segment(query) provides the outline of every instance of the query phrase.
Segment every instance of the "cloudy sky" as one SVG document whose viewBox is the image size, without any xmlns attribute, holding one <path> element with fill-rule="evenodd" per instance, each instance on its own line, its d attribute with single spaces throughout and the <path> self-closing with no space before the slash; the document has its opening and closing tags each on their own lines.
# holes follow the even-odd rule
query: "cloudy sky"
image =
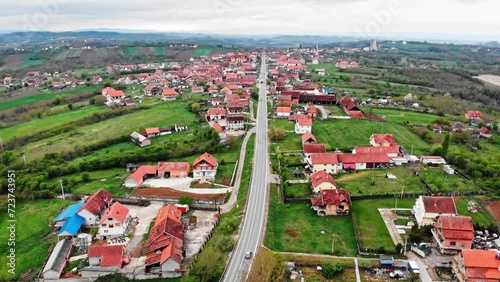
<svg viewBox="0 0 500 282">
<path fill-rule="evenodd" d="M 327 0 L 150 0 L 134 1 L 112 0 L 2 0 L 2 8 L 0 12 L 0 30 L 45 30 L 58 31 L 102 28 L 186 32 L 234 33 L 245 34 L 323 34 L 350 33 L 368 34 L 372 37 L 384 33 L 414 33 L 473 34 L 497 38 L 500 33 L 500 21 L 498 15 L 500 4 L 498 0 Z"/>
</svg>

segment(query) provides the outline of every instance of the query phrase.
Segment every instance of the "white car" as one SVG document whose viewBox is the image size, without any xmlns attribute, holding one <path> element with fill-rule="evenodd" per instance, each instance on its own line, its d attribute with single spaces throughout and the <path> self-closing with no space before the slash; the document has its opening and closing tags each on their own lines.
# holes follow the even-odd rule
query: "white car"
<svg viewBox="0 0 500 282">
<path fill-rule="evenodd" d="M 247 251 L 245 254 L 245 259 L 250 259 L 252 256 L 252 252 L 251 251 Z"/>
</svg>

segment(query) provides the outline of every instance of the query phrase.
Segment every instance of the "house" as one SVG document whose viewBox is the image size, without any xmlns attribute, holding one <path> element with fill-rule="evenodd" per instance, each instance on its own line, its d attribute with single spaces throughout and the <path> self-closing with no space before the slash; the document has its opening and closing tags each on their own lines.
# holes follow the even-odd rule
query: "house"
<svg viewBox="0 0 500 282">
<path fill-rule="evenodd" d="M 473 239 L 475 238 L 473 225 L 471 217 L 465 216 L 452 216 L 442 215 L 436 217 L 434 221 L 434 225 L 431 231 L 441 253 L 444 254 L 458 254 L 463 249 L 471 249 Z"/>
<path fill-rule="evenodd" d="M 470 110 L 465 113 L 465 119 L 470 119 L 477 118 L 481 119 L 482 117 L 482 112 L 477 110 Z"/>
<path fill-rule="evenodd" d="M 121 268 L 130 261 L 130 256 L 127 252 L 125 246 L 121 245 L 110 245 L 102 246 L 90 245 L 88 253 L 88 257 L 89 267 L 82 269 L 82 277 L 86 278 L 91 277 L 96 277 L 114 273 Z"/>
<path fill-rule="evenodd" d="M 291 107 L 277 107 L 276 112 L 276 116 L 279 117 L 289 117 L 291 113 Z"/>
<path fill-rule="evenodd" d="M 316 144 L 317 142 L 317 141 L 314 135 L 310 132 L 306 132 L 301 136 L 302 142 L 302 144 L 307 144 L 305 143 L 312 144 Z"/>
<path fill-rule="evenodd" d="M 139 133 L 134 131 L 134 132 L 130 134 L 130 140 L 136 144 L 142 147 L 148 146 L 151 145 L 151 140 L 148 138 L 144 136 Z"/>
<path fill-rule="evenodd" d="M 75 215 L 82 206 L 83 206 L 84 202 L 79 202 L 74 204 L 70 205 L 63 210 L 53 221 L 55 227 L 62 227 L 68 219 Z"/>
<path fill-rule="evenodd" d="M 363 118 L 364 116 L 364 114 L 362 110 L 358 107 L 355 104 L 351 99 L 346 96 L 340 98 L 339 102 L 346 114 L 353 118 Z"/>
<path fill-rule="evenodd" d="M 419 161 L 426 165 L 434 167 L 438 166 L 442 164 L 446 165 L 446 161 L 443 157 L 439 156 L 421 156 Z"/>
<path fill-rule="evenodd" d="M 42 275 L 44 279 L 59 279 L 67 264 L 70 254 L 71 256 L 72 244 L 72 240 L 69 238 L 64 238 L 56 244 L 49 257 L 42 271 Z"/>
<path fill-rule="evenodd" d="M 210 108 L 207 112 L 206 117 L 207 121 L 220 120 L 225 119 L 226 117 L 226 111 L 224 108 L 220 107 L 216 108 Z"/>
<path fill-rule="evenodd" d="M 341 189 L 335 189 L 331 190 L 323 190 L 319 192 L 320 196 L 316 198 L 311 198 L 312 209 L 316 211 L 318 216 L 335 215 L 348 215 L 350 211 L 351 201 L 349 193 L 345 190 Z"/>
<path fill-rule="evenodd" d="M 455 216 L 457 212 L 455 204 L 453 197 L 429 196 L 420 196 L 413 207 L 413 212 L 417 222 L 418 226 L 433 224 L 436 217 L 440 215 L 444 215 Z"/>
<path fill-rule="evenodd" d="M 308 105 L 306 109 L 307 115 L 309 118 L 314 119 L 318 117 L 318 111 L 316 107 L 312 105 Z"/>
<path fill-rule="evenodd" d="M 298 119 L 295 123 L 295 133 L 298 134 L 303 134 L 307 132 L 311 132 L 312 130 L 312 120 L 309 118 L 305 119 Z"/>
<path fill-rule="evenodd" d="M 154 127 L 156 128 L 146 128 L 145 131 L 147 138 L 150 138 L 160 136 L 160 128 L 158 127 Z"/>
<path fill-rule="evenodd" d="M 315 69 L 315 72 L 320 76 L 324 76 L 325 74 L 325 69 Z"/>
<path fill-rule="evenodd" d="M 370 145 L 376 147 L 391 147 L 395 146 L 399 147 L 400 146 L 396 143 L 394 138 L 392 134 L 372 134 L 370 138 Z"/>
<path fill-rule="evenodd" d="M 317 171 L 311 175 L 311 181 L 314 194 L 315 193 L 317 193 L 323 190 L 335 189 L 339 189 L 334 179 L 331 175 L 324 171 Z"/>
<path fill-rule="evenodd" d="M 68 218 L 58 231 L 57 236 L 60 237 L 64 236 L 65 237 L 72 236 L 72 237 L 76 236 L 79 232 L 83 224 L 84 224 L 85 218 L 78 214 L 74 214 L 74 215 Z"/>
<path fill-rule="evenodd" d="M 127 208 L 118 202 L 116 202 L 104 212 L 99 223 L 99 235 L 105 240 L 109 238 L 118 237 L 125 235 L 132 219 Z"/>
<path fill-rule="evenodd" d="M 157 166 L 143 165 L 136 169 L 132 174 L 127 177 L 125 181 L 124 186 L 128 188 L 139 188 L 147 178 L 151 178 L 156 177 L 157 171 Z"/>
<path fill-rule="evenodd" d="M 243 115 L 228 115 L 227 118 L 226 128 L 224 129 L 231 131 L 243 130 L 245 127 L 244 119 L 245 121 L 245 119 Z"/>
<path fill-rule="evenodd" d="M 146 244 L 146 259 L 145 264 L 147 269 L 150 269 L 154 267 L 161 267 L 162 273 L 175 272 L 179 272 L 183 261 L 184 228 L 180 218 L 182 213 L 178 208 L 172 205 L 167 205 L 159 209 L 154 226 L 151 229 L 149 238 Z"/>
<path fill-rule="evenodd" d="M 306 158 L 310 156 L 312 154 L 326 153 L 326 146 L 323 144 L 318 144 L 304 143 L 303 146 L 303 151 L 304 155 Z"/>
<path fill-rule="evenodd" d="M 104 80 L 99 76 L 94 76 L 92 79 L 92 83 L 94 84 L 98 84 L 102 82 Z"/>
<path fill-rule="evenodd" d="M 190 170 L 190 164 L 187 162 L 159 162 L 157 168 L 157 177 L 160 178 L 171 178 L 188 177 Z"/>
<path fill-rule="evenodd" d="M 306 160 L 307 164 L 307 168 L 309 168 L 313 173 L 319 171 L 324 171 L 330 174 L 337 174 L 342 167 L 342 165 L 337 158 L 337 154 L 331 153 L 325 153 L 321 154 L 311 154 Z"/>
<path fill-rule="evenodd" d="M 193 164 L 193 178 L 203 181 L 214 181 L 216 174 L 218 166 L 217 159 L 210 154 L 206 152 L 196 159 Z"/>
<path fill-rule="evenodd" d="M 161 88 L 157 85 L 153 84 L 149 84 L 145 87 L 144 91 L 144 95 L 148 97 L 156 96 L 160 94 L 161 90 Z"/>
<path fill-rule="evenodd" d="M 3 80 L 3 84 L 7 86 L 11 84 L 12 82 L 12 77 L 5 77 Z"/>
<path fill-rule="evenodd" d="M 384 153 L 390 158 L 393 157 L 398 157 L 399 155 L 399 146 L 381 147 L 360 146 L 358 146 L 353 149 L 352 154 L 365 154 Z"/>
<path fill-rule="evenodd" d="M 168 89 L 164 89 L 162 93 L 164 102 L 165 101 L 171 101 L 176 100 L 177 96 L 179 95 L 177 91 L 175 89 L 171 88 L 166 88 Z"/>
<path fill-rule="evenodd" d="M 123 91 L 114 89 L 115 88 L 109 87 L 105 87 L 107 88 L 102 89 L 101 94 L 106 98 L 108 102 L 117 103 L 121 102 L 125 97 L 125 93 Z"/>
<path fill-rule="evenodd" d="M 479 133 L 480 137 L 488 139 L 492 137 L 493 133 L 487 128 L 486 127 L 482 127 L 479 129 Z"/>
<path fill-rule="evenodd" d="M 346 170 L 352 169 L 357 170 L 383 168 L 387 167 L 390 162 L 389 156 L 385 153 L 366 153 L 362 154 L 359 153 L 355 154 L 339 154 L 338 157 L 339 162 L 343 164 L 343 169 Z"/>
<path fill-rule="evenodd" d="M 101 188 L 100 190 L 93 194 L 84 201 L 84 205 L 80 209 L 77 214 L 84 218 L 83 226 L 87 227 L 96 226 L 102 212 L 108 205 L 113 199 L 113 195 Z"/>
<path fill-rule="evenodd" d="M 193 86 L 191 92 L 192 93 L 203 93 L 204 91 L 204 87 L 202 86 Z"/>
<path fill-rule="evenodd" d="M 461 132 L 465 130 L 465 129 L 464 125 L 459 122 L 456 122 L 452 124 L 452 132 Z"/>
<path fill-rule="evenodd" d="M 459 254 L 454 257 L 452 264 L 453 271 L 456 276 L 457 281 L 462 282 L 496 282 L 500 281 L 500 257 L 497 250 L 479 250 L 463 249 Z"/>
<path fill-rule="evenodd" d="M 443 131 L 443 127 L 439 124 L 435 123 L 431 126 L 433 127 L 433 131 L 437 133 L 442 133 Z"/>
</svg>

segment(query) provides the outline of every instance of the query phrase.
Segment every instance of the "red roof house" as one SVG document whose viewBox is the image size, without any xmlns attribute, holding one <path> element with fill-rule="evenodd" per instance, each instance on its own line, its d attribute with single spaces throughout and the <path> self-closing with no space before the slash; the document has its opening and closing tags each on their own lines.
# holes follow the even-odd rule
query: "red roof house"
<svg viewBox="0 0 500 282">
<path fill-rule="evenodd" d="M 496 282 L 500 281 L 500 260 L 497 250 L 479 250 L 463 249 L 459 254 L 455 256 L 452 265 L 457 281 L 462 282 L 471 281 L 492 282 Z"/>
<path fill-rule="evenodd" d="M 312 187 L 314 192 L 317 193 L 323 190 L 333 189 L 337 189 L 338 187 L 334 179 L 331 175 L 324 171 L 317 171 L 311 175 L 311 179 Z"/>
<path fill-rule="evenodd" d="M 313 173 L 319 171 L 325 171 L 331 174 L 337 174 L 339 169 L 341 169 L 341 165 L 338 159 L 337 154 L 331 153 L 322 153 L 318 154 L 310 154 L 307 159 L 308 169 L 312 171 Z"/>
<path fill-rule="evenodd" d="M 318 216 L 333 215 L 345 215 L 349 214 L 351 203 L 350 195 L 346 190 L 340 189 L 333 189 L 329 190 L 323 190 L 319 192 L 320 196 L 316 198 L 311 198 L 312 209 L 316 211 Z"/>
<path fill-rule="evenodd" d="M 157 168 L 157 176 L 160 177 L 169 178 L 174 177 L 172 178 L 181 177 L 187 177 L 190 171 L 190 164 L 187 162 L 159 162 Z"/>
<path fill-rule="evenodd" d="M 326 146 L 323 144 L 318 144 L 304 143 L 303 146 L 303 151 L 306 156 L 310 155 L 308 154 L 313 154 L 326 153 Z"/>
<path fill-rule="evenodd" d="M 301 136 L 302 142 L 303 144 L 308 143 L 313 144 L 317 143 L 317 141 L 315 137 L 312 133 L 308 132 L 306 132 Z"/>
<path fill-rule="evenodd" d="M 194 161 L 193 166 L 193 178 L 203 181 L 211 181 L 215 180 L 216 172 L 217 172 L 218 164 L 217 159 L 210 154 L 206 152 L 200 156 Z"/>
<path fill-rule="evenodd" d="M 442 215 L 435 218 L 434 227 L 431 231 L 441 253 L 446 254 L 458 254 L 461 249 L 470 249 L 472 246 L 472 241 L 475 236 L 471 217 L 463 216 L 452 216 Z"/>
<path fill-rule="evenodd" d="M 455 204 L 453 197 L 429 196 L 421 196 L 417 199 L 413 208 L 414 214 L 416 219 L 419 226 L 433 224 L 434 220 L 437 216 L 443 215 L 456 216 L 457 212 Z"/>
<path fill-rule="evenodd" d="M 478 118 L 482 118 L 482 112 L 477 110 L 470 110 L 465 113 L 465 118 L 468 119 Z"/>
<path fill-rule="evenodd" d="M 139 188 L 142 184 L 146 178 L 148 178 L 155 177 L 157 173 L 157 168 L 156 166 L 144 165 L 146 166 L 141 166 L 135 171 L 130 175 L 129 175 L 125 181 L 125 187 L 130 188 Z"/>
<path fill-rule="evenodd" d="M 386 167 L 389 162 L 390 164 L 390 159 L 386 153 L 366 153 L 364 154 L 339 154 L 338 159 L 343 165 L 343 169 L 353 169 L 358 170 L 378 168 Z"/>
<path fill-rule="evenodd" d="M 99 191 L 93 194 L 88 198 L 86 199 L 84 205 L 78 210 L 77 214 L 83 217 L 85 220 L 83 224 L 85 226 L 95 226 L 99 221 L 100 214 L 106 209 L 113 199 L 113 195 L 101 188 Z"/>
<path fill-rule="evenodd" d="M 384 147 L 393 146 L 399 146 L 395 141 L 395 140 L 392 134 L 372 134 L 370 138 L 370 142 L 371 146 L 375 146 L 376 147 L 380 146 Z"/>
<path fill-rule="evenodd" d="M 90 266 L 111 267 L 115 267 L 120 268 L 129 261 L 130 257 L 126 254 L 126 250 L 125 246 L 121 245 L 109 246 L 99 246 L 91 245 L 88 252 L 89 264 Z"/>
</svg>

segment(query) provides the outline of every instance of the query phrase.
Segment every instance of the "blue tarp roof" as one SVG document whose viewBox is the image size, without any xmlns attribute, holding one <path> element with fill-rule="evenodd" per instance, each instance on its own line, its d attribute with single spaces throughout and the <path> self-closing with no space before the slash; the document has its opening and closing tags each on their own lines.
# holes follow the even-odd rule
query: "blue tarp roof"
<svg viewBox="0 0 500 282">
<path fill-rule="evenodd" d="M 82 225 L 85 220 L 82 216 L 76 214 L 66 220 L 65 224 L 63 225 L 57 235 L 59 236 L 64 235 L 62 236 L 70 235 L 75 236 L 78 232 Z M 61 233 L 66 233 L 64 234 Z"/>
<path fill-rule="evenodd" d="M 81 207 L 83 206 L 84 202 L 80 202 L 70 205 L 66 208 L 55 218 L 53 222 L 56 222 L 66 220 L 76 214 Z"/>
</svg>

